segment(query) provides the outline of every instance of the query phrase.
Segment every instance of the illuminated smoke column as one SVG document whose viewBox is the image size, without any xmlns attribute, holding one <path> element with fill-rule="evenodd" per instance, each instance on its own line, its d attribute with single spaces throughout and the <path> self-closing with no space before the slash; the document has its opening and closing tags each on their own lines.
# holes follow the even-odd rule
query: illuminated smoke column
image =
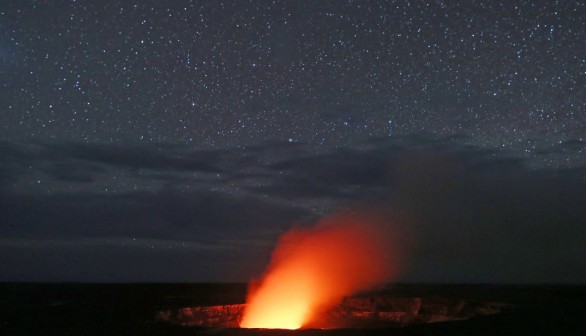
<svg viewBox="0 0 586 336">
<path fill-rule="evenodd" d="M 399 232 L 390 224 L 388 216 L 358 211 L 351 212 L 347 211 L 325 218 L 311 228 L 294 228 L 285 233 L 279 241 L 266 272 L 258 282 L 252 284 L 247 299 L 247 307 L 240 325 L 244 328 L 272 328 L 295 329 L 303 327 L 313 322 L 319 313 L 337 304 L 346 296 L 361 290 L 365 290 L 389 282 L 398 273 L 399 243 Z"/>
</svg>

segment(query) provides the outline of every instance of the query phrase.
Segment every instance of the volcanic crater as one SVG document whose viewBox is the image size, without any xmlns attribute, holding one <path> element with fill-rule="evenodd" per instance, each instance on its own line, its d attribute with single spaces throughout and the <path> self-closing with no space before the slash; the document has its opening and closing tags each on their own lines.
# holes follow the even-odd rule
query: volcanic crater
<svg viewBox="0 0 586 336">
<path fill-rule="evenodd" d="M 347 297 L 339 304 L 319 314 L 310 322 L 302 327 L 302 329 L 326 329 L 351 328 L 358 329 L 392 327 L 400 327 L 417 324 L 471 319 L 476 317 L 490 315 L 508 311 L 512 309 L 513 305 L 507 303 L 493 302 L 483 302 L 433 296 L 427 297 L 403 297 L 372 295 Z M 159 311 L 156 316 L 157 320 L 188 327 L 213 328 L 239 328 L 246 304 L 229 304 L 227 305 L 197 306 Z"/>
</svg>

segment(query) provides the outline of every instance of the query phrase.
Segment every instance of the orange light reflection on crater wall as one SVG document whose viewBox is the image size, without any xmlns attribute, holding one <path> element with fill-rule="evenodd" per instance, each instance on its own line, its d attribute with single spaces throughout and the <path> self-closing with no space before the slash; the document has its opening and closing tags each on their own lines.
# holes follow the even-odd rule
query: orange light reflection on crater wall
<svg viewBox="0 0 586 336">
<path fill-rule="evenodd" d="M 314 228 L 294 228 L 285 233 L 280 239 L 273 253 L 270 264 L 261 279 L 250 286 L 246 308 L 240 326 L 244 328 L 268 328 L 297 329 L 315 323 L 320 313 L 337 304 L 346 296 L 362 290 L 366 290 L 388 282 L 397 275 L 401 236 L 396 227 L 389 220 L 389 216 L 379 213 L 360 211 L 344 211 L 321 220 Z"/>
</svg>

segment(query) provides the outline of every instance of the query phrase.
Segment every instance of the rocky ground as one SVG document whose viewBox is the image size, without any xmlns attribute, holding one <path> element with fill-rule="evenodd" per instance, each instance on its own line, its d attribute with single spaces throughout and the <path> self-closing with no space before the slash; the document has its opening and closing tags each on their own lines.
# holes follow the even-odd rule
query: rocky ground
<svg viewBox="0 0 586 336">
<path fill-rule="evenodd" d="M 586 286 L 434 285 L 395 285 L 376 293 L 368 293 L 351 298 L 328 312 L 329 322 L 338 329 L 274 330 L 242 329 L 234 328 L 245 299 L 246 284 L 133 284 L 111 285 L 71 284 L 0 284 L 0 335 L 203 335 L 293 335 L 297 336 L 318 335 L 515 335 L 586 335 Z M 235 317 L 230 324 L 221 325 L 221 318 L 201 324 L 197 318 L 207 309 L 207 314 L 214 311 Z"/>
<path fill-rule="evenodd" d="M 312 323 L 306 328 L 361 328 L 403 327 L 416 324 L 465 320 L 477 317 L 507 312 L 516 308 L 513 304 L 497 302 L 477 302 L 454 298 L 430 297 L 397 297 L 386 295 L 372 295 L 346 298 L 343 302 L 319 315 L 319 322 Z M 158 320 L 188 327 L 221 328 L 238 328 L 246 304 L 232 304 L 230 305 L 197 306 L 171 310 L 164 310 L 157 313 Z"/>
</svg>

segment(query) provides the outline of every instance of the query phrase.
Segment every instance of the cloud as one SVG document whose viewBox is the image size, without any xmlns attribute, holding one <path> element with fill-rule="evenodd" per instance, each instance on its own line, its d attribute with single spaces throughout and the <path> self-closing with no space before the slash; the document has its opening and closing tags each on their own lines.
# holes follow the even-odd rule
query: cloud
<svg viewBox="0 0 586 336">
<path fill-rule="evenodd" d="M 580 205 L 586 198 L 584 179 L 561 170 L 533 170 L 525 168 L 518 159 L 511 160 L 499 158 L 478 166 L 479 153 L 459 153 L 455 156 L 444 153 L 435 154 L 425 153 L 414 154 L 401 163 L 402 167 L 395 177 L 399 181 L 396 193 L 402 208 L 410 212 L 418 223 L 418 231 L 421 243 L 414 261 L 412 277 L 423 280 L 489 282 L 582 282 L 586 280 L 586 272 L 579 271 L 579 251 L 586 252 L 583 239 L 586 234 L 586 228 L 581 224 L 586 215 L 586 209 Z"/>
<path fill-rule="evenodd" d="M 231 270 L 212 270 L 217 275 L 227 272 L 243 281 L 261 269 L 276 238 L 293 224 L 312 222 L 343 207 L 357 203 L 378 204 L 396 211 L 414 230 L 417 240 L 406 281 L 586 282 L 586 271 L 581 271 L 581 257 L 586 253 L 582 237 L 586 236 L 583 220 L 586 216 L 585 168 L 532 169 L 528 159 L 491 149 L 470 146 L 466 137 L 436 138 L 428 135 L 373 140 L 349 146 L 324 150 L 300 143 L 268 142 L 232 149 L 197 151 L 178 145 L 157 145 L 149 147 L 130 147 L 99 145 L 0 142 L 0 240 L 19 242 L 36 242 L 28 247 L 20 243 L 18 252 L 5 248 L 14 265 L 25 265 L 25 254 L 51 262 L 49 255 L 62 255 L 63 249 L 75 254 L 76 249 L 98 249 L 106 259 L 132 251 L 147 250 L 132 242 L 167 242 L 174 247 L 164 253 L 182 255 L 180 243 L 204 246 L 231 246 L 227 249 L 189 251 L 194 260 L 173 260 L 176 264 L 206 266 L 211 253 L 233 266 Z M 583 142 L 570 141 L 559 146 L 581 155 Z M 113 248 L 107 241 L 117 242 Z"/>
<path fill-rule="evenodd" d="M 88 237 L 95 238 L 139 238 L 217 241 L 227 239 L 246 239 L 254 236 L 271 239 L 290 222 L 306 217 L 307 213 L 304 209 L 276 204 L 251 197 L 232 197 L 221 193 L 207 192 L 191 193 L 176 191 L 166 191 L 158 193 L 140 193 L 112 195 L 79 194 L 51 196 L 29 196 L 15 195 L 2 201 L 0 209 L 2 213 L 0 231 L 2 237 L 14 238 L 57 239 L 64 238 L 71 239 Z M 274 222 L 274 218 L 280 218 L 280 222 Z M 261 234 L 265 231 L 269 236 Z"/>
</svg>

